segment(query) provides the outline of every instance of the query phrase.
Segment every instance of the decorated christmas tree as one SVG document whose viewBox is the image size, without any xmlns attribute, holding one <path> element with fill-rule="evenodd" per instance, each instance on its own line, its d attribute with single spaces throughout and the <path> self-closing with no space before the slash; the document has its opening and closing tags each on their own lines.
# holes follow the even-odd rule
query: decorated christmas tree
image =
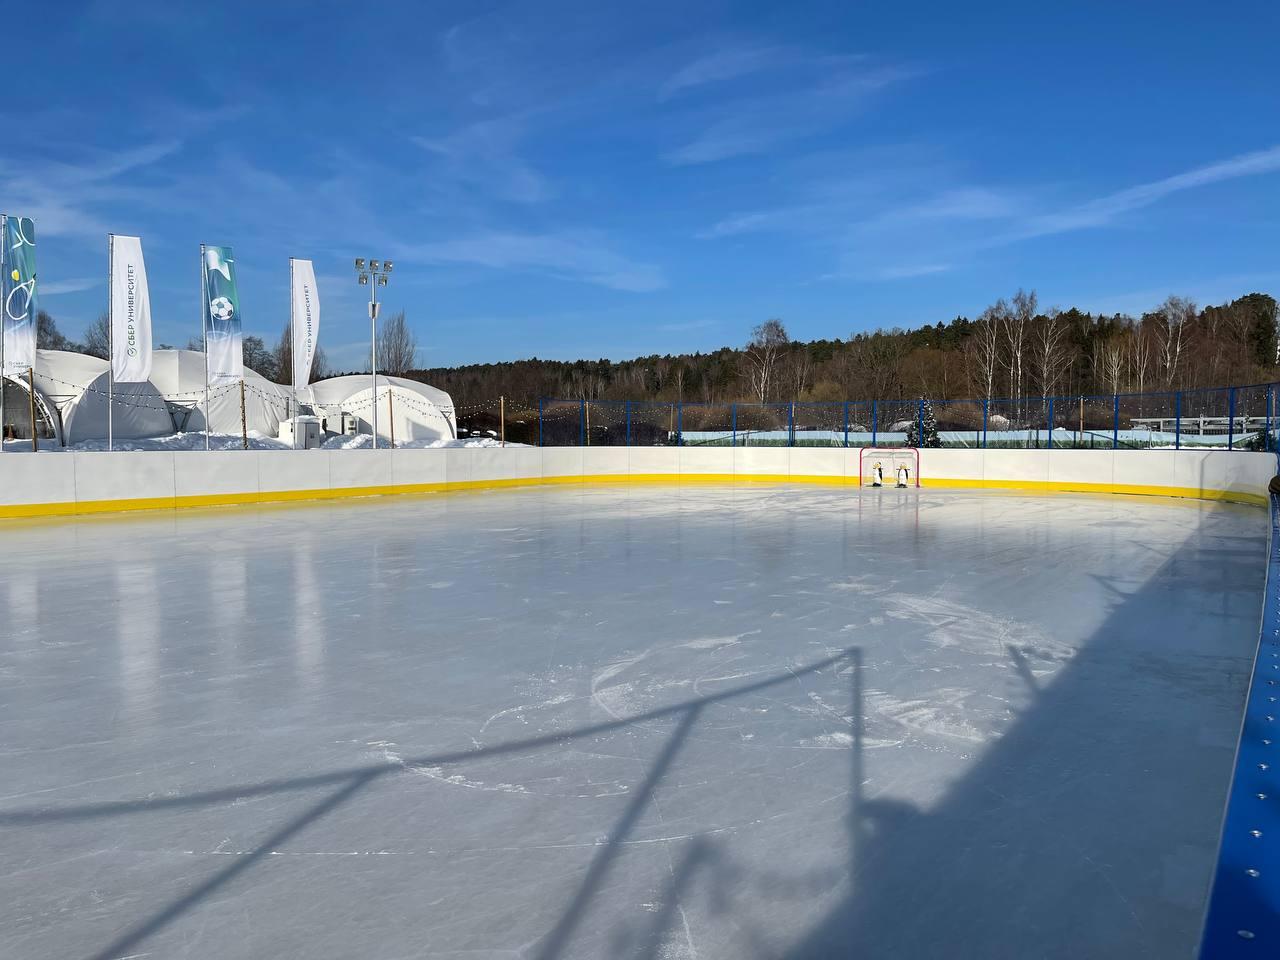
<svg viewBox="0 0 1280 960">
<path fill-rule="evenodd" d="M 928 447 L 935 448 L 942 447 L 931 402 L 928 398 L 921 401 L 923 411 L 922 415 L 912 419 L 907 432 L 907 446 L 914 447 Z M 921 422 L 923 426 L 923 442 L 919 435 L 921 431 Z"/>
</svg>

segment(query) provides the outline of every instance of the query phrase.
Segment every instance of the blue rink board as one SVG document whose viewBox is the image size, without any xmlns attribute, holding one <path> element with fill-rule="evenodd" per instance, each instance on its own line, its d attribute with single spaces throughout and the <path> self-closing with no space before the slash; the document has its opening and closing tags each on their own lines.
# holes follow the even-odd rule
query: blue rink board
<svg viewBox="0 0 1280 960">
<path fill-rule="evenodd" d="M 1273 496 L 1265 594 L 1259 646 L 1246 702 L 1234 773 L 1225 816 L 1218 863 L 1206 916 L 1200 955 L 1205 960 L 1280 957 L 1280 778 L 1276 764 L 1280 759 L 1280 647 L 1280 498 Z"/>
</svg>

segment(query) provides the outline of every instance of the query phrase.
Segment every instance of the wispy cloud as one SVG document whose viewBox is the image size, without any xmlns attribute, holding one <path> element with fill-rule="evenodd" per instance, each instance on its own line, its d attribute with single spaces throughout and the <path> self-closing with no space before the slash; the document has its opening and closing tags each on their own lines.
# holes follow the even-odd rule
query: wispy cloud
<svg viewBox="0 0 1280 960">
<path fill-rule="evenodd" d="M 477 188 L 485 197 L 525 204 L 541 202 L 549 198 L 553 192 L 547 179 L 516 154 L 516 145 L 526 131 L 527 118 L 523 116 L 510 116 L 476 122 L 441 138 L 415 136 L 410 139 L 435 161 L 431 174 L 436 183 L 443 176 L 453 183 Z"/>
<path fill-rule="evenodd" d="M 1124 214 L 1150 206 L 1174 194 L 1230 180 L 1280 171 L 1280 144 L 1267 149 L 1251 152 L 1117 192 L 1067 209 L 1031 218 L 1021 226 L 997 239 L 998 243 L 1104 226 Z"/>
<path fill-rule="evenodd" d="M 658 266 L 632 260 L 606 248 L 600 237 L 592 233 L 559 233 L 527 234 L 507 232 L 486 232 L 459 239 L 399 247 L 398 258 L 403 261 L 415 261 L 426 264 L 464 264 L 496 269 L 523 270 L 630 292 L 651 292 L 667 286 L 665 276 Z"/>
<path fill-rule="evenodd" d="M 846 235 L 852 230 L 865 232 L 906 223 L 1007 219 L 1025 208 L 1021 197 L 1013 193 L 980 186 L 965 186 L 936 193 L 922 199 L 900 200 L 871 211 L 866 197 L 861 195 L 847 196 L 843 190 L 837 189 L 816 201 L 733 215 L 717 222 L 696 235 L 702 239 L 713 239 L 751 233 L 800 231 L 812 234 Z"/>
<path fill-rule="evenodd" d="M 44 296 L 55 296 L 63 294 L 76 293 L 92 289 L 104 283 L 101 278 L 75 278 L 42 283 L 39 286 L 39 295 Z"/>
<path fill-rule="evenodd" d="M 0 161 L 0 193 L 11 211 L 37 220 L 40 237 L 68 236 L 81 237 L 104 236 L 108 229 L 100 211 L 124 191 L 114 183 L 124 174 L 154 165 L 178 151 L 182 145 L 178 140 L 163 140 L 126 150 L 112 151 L 93 151 L 77 161 L 28 161 L 21 164 Z"/>
<path fill-rule="evenodd" d="M 709 319 L 699 319 L 690 321 L 659 324 L 653 328 L 660 332 L 687 332 L 708 329 L 718 326 L 716 321 Z"/>
<path fill-rule="evenodd" d="M 847 121 L 870 103 L 874 96 L 889 87 L 918 73 L 909 67 L 885 66 L 851 71 L 785 93 L 738 100 L 717 108 L 718 117 L 693 138 L 663 156 L 667 163 L 678 166 L 708 163 L 734 157 L 768 152 L 779 145 L 828 131 Z"/>
<path fill-rule="evenodd" d="M 895 280 L 916 278 L 948 272 L 954 268 L 951 264 L 941 263 L 937 264 L 906 264 L 879 268 L 875 275 L 884 280 Z"/>
<path fill-rule="evenodd" d="M 673 73 L 659 88 L 659 99 L 665 100 L 695 88 L 736 78 L 770 69 L 790 60 L 796 55 L 796 51 L 790 48 L 774 46 L 736 47 L 730 46 L 698 58 Z"/>
</svg>

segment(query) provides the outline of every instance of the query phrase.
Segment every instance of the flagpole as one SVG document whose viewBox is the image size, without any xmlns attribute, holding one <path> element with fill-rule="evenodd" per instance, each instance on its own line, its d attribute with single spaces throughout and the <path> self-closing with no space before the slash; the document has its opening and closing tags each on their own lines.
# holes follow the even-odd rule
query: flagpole
<svg viewBox="0 0 1280 960">
<path fill-rule="evenodd" d="M 7 215 L 0 214 L 0 452 L 3 452 L 6 429 L 4 420 L 5 338 L 4 333 L 7 326 L 7 315 L 8 311 L 7 300 L 2 295 L 4 285 L 3 278 L 5 259 L 5 249 L 7 245 Z"/>
<path fill-rule="evenodd" d="M 294 284 L 294 258 L 290 258 L 289 262 L 290 270 L 289 301 L 290 305 L 289 324 L 289 351 L 293 400 L 291 431 L 292 448 L 297 450 L 297 430 L 299 426 L 299 412 L 298 408 L 296 346 L 294 325 L 295 321 Z"/>
<path fill-rule="evenodd" d="M 108 297 L 109 367 L 108 416 L 108 452 L 113 451 L 113 399 L 114 377 L 114 327 L 113 262 L 114 234 L 108 234 Z"/>
<path fill-rule="evenodd" d="M 205 380 L 204 384 L 205 406 L 205 441 L 206 451 L 210 450 L 210 428 L 209 389 L 209 364 L 207 334 L 207 315 L 208 305 L 207 282 L 205 260 L 205 252 L 206 246 L 202 243 L 200 248 L 201 254 L 201 285 L 202 297 L 201 310 L 202 336 L 204 347 Z"/>
</svg>

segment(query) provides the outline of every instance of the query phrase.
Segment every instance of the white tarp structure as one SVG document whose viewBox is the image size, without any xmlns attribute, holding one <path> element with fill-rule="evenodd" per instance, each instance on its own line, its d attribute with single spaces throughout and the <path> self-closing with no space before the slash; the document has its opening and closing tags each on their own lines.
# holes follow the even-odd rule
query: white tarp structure
<svg viewBox="0 0 1280 960">
<path fill-rule="evenodd" d="M 390 440 L 393 434 L 396 442 L 456 440 L 456 420 L 453 402 L 449 394 L 420 382 L 403 378 L 379 375 L 377 379 L 378 437 Z M 321 380 L 298 392 L 300 400 L 312 403 L 330 432 L 341 432 L 339 423 L 343 414 L 356 419 L 357 433 L 372 433 L 373 386 L 369 375 L 353 375 Z"/>
<path fill-rule="evenodd" d="M 186 409 L 178 415 L 176 429 L 188 432 L 205 431 L 205 358 L 201 352 L 186 350 L 157 350 L 154 355 L 151 381 L 167 399 Z M 271 437 L 278 436 L 280 422 L 287 419 L 293 411 L 291 389 L 273 383 L 245 366 L 245 418 L 247 431 Z M 239 381 L 209 387 L 209 422 L 213 433 L 241 433 L 240 390 Z"/>
<path fill-rule="evenodd" d="M 114 438 L 124 440 L 166 437 L 178 432 L 196 433 L 205 431 L 205 359 L 199 351 L 164 349 L 154 351 L 150 380 L 137 383 L 114 383 Z M 48 423 L 53 436 L 66 445 L 106 439 L 109 386 L 109 361 L 79 353 L 38 349 L 34 366 L 38 420 Z M 378 434 L 388 440 L 393 432 L 397 443 L 445 441 L 456 439 L 454 405 L 448 393 L 410 379 L 378 376 Z M 298 389 L 298 405 L 312 405 L 333 433 L 342 432 L 343 419 L 355 420 L 357 432 L 371 434 L 372 390 L 368 375 L 331 378 Z M 292 390 L 245 368 L 245 425 L 248 432 L 271 438 L 279 437 L 281 423 L 297 413 Z M 241 386 L 239 381 L 209 388 L 209 419 L 213 434 L 241 434 Z M 30 434 L 26 378 L 8 380 L 5 419 L 19 436 Z"/>
<path fill-rule="evenodd" d="M 83 354 L 65 351 L 37 350 L 34 368 L 37 395 L 53 413 L 54 431 L 61 441 L 69 444 L 106 437 L 109 384 L 109 363 L 105 360 Z M 166 400 L 152 382 L 135 383 L 116 383 L 113 407 L 115 437 L 122 439 L 134 439 L 166 435 L 175 431 Z M 6 411 L 8 419 L 12 420 L 12 411 Z"/>
</svg>

